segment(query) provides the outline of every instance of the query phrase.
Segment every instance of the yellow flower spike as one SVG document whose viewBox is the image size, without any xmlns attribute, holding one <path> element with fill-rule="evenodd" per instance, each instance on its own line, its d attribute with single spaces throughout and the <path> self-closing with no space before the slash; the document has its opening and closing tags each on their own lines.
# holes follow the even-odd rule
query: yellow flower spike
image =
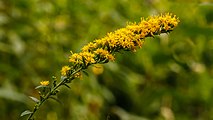
<svg viewBox="0 0 213 120">
<path fill-rule="evenodd" d="M 159 35 L 162 33 L 167 33 L 173 30 L 178 24 L 180 22 L 178 18 L 170 13 L 165 14 L 157 16 L 153 16 L 146 19 L 142 18 L 140 22 L 136 23 L 135 22 L 131 23 L 127 23 L 127 26 L 123 28 L 117 30 L 113 32 L 108 33 L 105 37 L 96 40 L 86 45 L 81 49 L 82 51 L 78 53 L 74 53 L 70 50 L 71 54 L 69 57 L 69 62 L 71 67 L 67 66 L 62 67 L 61 72 L 62 78 L 61 76 L 61 81 L 57 83 L 54 79 L 53 86 L 45 95 L 46 96 L 40 96 L 41 100 L 41 101 L 37 102 L 32 113 L 29 111 L 24 111 L 21 115 L 21 116 L 30 114 L 29 115 L 28 120 L 32 119 L 34 114 L 39 108 L 47 99 L 51 98 L 52 95 L 56 95 L 60 86 L 64 85 L 69 88 L 71 88 L 66 84 L 69 83 L 74 79 L 77 78 L 82 78 L 82 74 L 81 73 L 85 69 L 87 69 L 89 65 L 96 64 L 100 64 L 106 63 L 110 61 L 114 61 L 115 59 L 114 54 L 122 50 L 127 51 L 131 51 L 136 52 L 137 48 L 141 48 L 144 43 L 144 38 L 149 37 L 151 37 L 155 35 Z M 41 81 L 40 84 L 44 86 L 48 86 L 49 85 L 49 81 Z M 31 97 L 34 101 L 39 101 L 35 98 Z M 101 72 L 97 74 L 99 74 L 103 71 L 98 71 Z"/>
<path fill-rule="evenodd" d="M 68 71 L 71 69 L 69 66 L 63 66 L 61 70 L 61 74 L 62 76 L 66 76 Z"/>
<path fill-rule="evenodd" d="M 40 84 L 44 86 L 48 86 L 49 85 L 49 81 L 41 81 Z"/>
<path fill-rule="evenodd" d="M 145 37 L 149 37 L 163 33 L 166 33 L 173 30 L 178 24 L 180 22 L 178 18 L 170 13 L 165 13 L 167 14 L 156 16 L 148 17 L 147 19 L 141 18 L 141 21 L 138 23 L 132 22 L 134 23 L 127 23 L 127 27 L 119 29 L 113 32 L 109 32 L 105 37 L 101 38 L 89 43 L 82 48 L 82 52 L 72 54 L 69 58 L 69 62 L 81 65 L 81 64 L 85 64 L 86 61 L 86 65 L 97 63 L 96 62 L 94 58 L 94 54 L 100 54 L 101 57 L 104 57 L 108 59 L 113 61 L 115 59 L 113 55 L 112 56 L 112 52 L 117 52 L 121 50 L 129 50 L 135 52 L 137 48 L 141 48 L 144 43 L 144 39 Z M 85 57 L 85 60 L 81 59 Z"/>
</svg>

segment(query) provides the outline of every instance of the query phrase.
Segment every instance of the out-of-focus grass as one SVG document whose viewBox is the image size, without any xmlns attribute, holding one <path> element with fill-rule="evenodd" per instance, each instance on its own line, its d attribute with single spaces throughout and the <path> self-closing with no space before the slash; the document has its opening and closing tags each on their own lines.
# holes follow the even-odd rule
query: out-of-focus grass
<svg viewBox="0 0 213 120">
<path fill-rule="evenodd" d="M 52 75 L 59 76 L 60 68 L 67 63 L 70 50 L 78 52 L 83 45 L 97 38 L 103 37 L 106 33 L 125 26 L 126 22 L 131 21 L 139 21 L 140 17 L 145 17 L 156 14 L 168 12 L 176 14 L 180 19 L 181 23 L 171 34 L 147 39 L 143 48 L 135 53 L 120 54 L 116 56 L 116 62 L 111 63 L 104 65 L 104 70 L 102 74 L 98 75 L 92 72 L 91 67 L 88 71 L 90 76 L 84 76 L 83 80 L 75 80 L 71 85 L 71 91 L 65 88 L 60 91 L 59 97 L 64 104 L 63 106 L 53 101 L 47 102 L 36 115 L 36 119 L 41 120 L 45 119 L 50 120 L 67 120 L 71 119 L 75 120 L 96 120 L 109 118 L 110 119 L 135 120 L 139 119 L 170 120 L 213 119 L 212 99 L 213 61 L 213 8 L 213 4 L 210 0 L 193 2 L 173 1 L 164 0 L 160 1 L 121 0 L 117 1 L 110 0 L 106 1 L 90 0 L 85 1 L 81 0 L 58 0 L 52 1 L 48 0 L 44 1 L 40 0 L 9 0 L 5 1 L 0 1 L 0 103 L 0 118 L 3 120 L 15 120 L 23 110 L 34 107 L 31 101 L 24 96 L 38 96 L 34 88 L 42 80 L 50 80 Z"/>
</svg>

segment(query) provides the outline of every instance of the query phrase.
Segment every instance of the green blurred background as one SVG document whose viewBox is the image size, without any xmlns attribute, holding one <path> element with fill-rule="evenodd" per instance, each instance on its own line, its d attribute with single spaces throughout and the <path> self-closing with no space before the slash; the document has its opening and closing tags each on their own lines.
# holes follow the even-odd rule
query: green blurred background
<svg viewBox="0 0 213 120">
<path fill-rule="evenodd" d="M 87 70 L 89 76 L 84 75 L 82 80 L 74 80 L 71 84 L 71 90 L 62 87 L 58 97 L 63 103 L 63 105 L 51 100 L 47 101 L 36 114 L 36 120 L 213 120 L 213 3 L 208 0 L 195 0 L 193 1 L 175 0 L 108 0 L 104 1 L 96 0 L 0 0 L 0 120 L 17 120 L 21 112 L 27 109 L 32 109 L 34 104 L 27 96 L 34 96 L 38 97 L 38 93 L 34 88 L 43 80 L 50 80 L 53 75 L 60 78 L 60 70 L 62 66 L 68 64 L 69 51 L 79 52 L 81 47 L 87 43 L 95 39 L 103 37 L 107 33 L 125 26 L 127 21 L 138 22 L 143 17 L 169 12 L 176 14 L 181 21 L 179 25 L 174 31 L 169 34 L 163 34 L 154 38 L 147 38 L 144 47 L 135 53 L 127 52 L 122 52 L 116 55 L 116 61 L 106 64 L 101 67 L 91 67 Z"/>
</svg>

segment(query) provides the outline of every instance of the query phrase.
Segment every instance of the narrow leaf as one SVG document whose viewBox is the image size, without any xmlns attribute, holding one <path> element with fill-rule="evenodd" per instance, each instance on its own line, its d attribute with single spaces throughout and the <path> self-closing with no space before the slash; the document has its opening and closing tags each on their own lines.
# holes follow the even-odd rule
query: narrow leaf
<svg viewBox="0 0 213 120">
<path fill-rule="evenodd" d="M 69 87 L 65 82 L 64 85 L 70 89 L 71 89 L 70 85 Z"/>
<path fill-rule="evenodd" d="M 84 65 L 83 64 L 83 68 L 86 68 L 86 64 L 85 57 L 82 56 L 82 60 Z"/>
<path fill-rule="evenodd" d="M 35 88 L 35 89 L 46 88 L 50 86 L 48 86 L 40 85 Z"/>
<path fill-rule="evenodd" d="M 34 113 L 28 110 L 25 110 L 25 111 L 21 113 L 20 117 L 27 115 Z"/>
<path fill-rule="evenodd" d="M 38 103 L 40 101 L 36 98 L 31 96 L 29 96 L 34 102 Z"/>
<path fill-rule="evenodd" d="M 68 78 L 65 76 L 61 76 L 61 81 L 63 81 Z"/>
</svg>

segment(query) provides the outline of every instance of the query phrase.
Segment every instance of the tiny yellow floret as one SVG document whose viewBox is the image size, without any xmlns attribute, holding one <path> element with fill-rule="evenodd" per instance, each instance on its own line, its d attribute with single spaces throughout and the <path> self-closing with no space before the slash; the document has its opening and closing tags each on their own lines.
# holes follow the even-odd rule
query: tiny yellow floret
<svg viewBox="0 0 213 120">
<path fill-rule="evenodd" d="M 41 81 L 40 84 L 44 86 L 48 86 L 49 85 L 49 81 Z"/>
<path fill-rule="evenodd" d="M 66 76 L 68 71 L 71 69 L 69 66 L 63 66 L 61 70 L 61 74 L 62 76 Z"/>
</svg>

